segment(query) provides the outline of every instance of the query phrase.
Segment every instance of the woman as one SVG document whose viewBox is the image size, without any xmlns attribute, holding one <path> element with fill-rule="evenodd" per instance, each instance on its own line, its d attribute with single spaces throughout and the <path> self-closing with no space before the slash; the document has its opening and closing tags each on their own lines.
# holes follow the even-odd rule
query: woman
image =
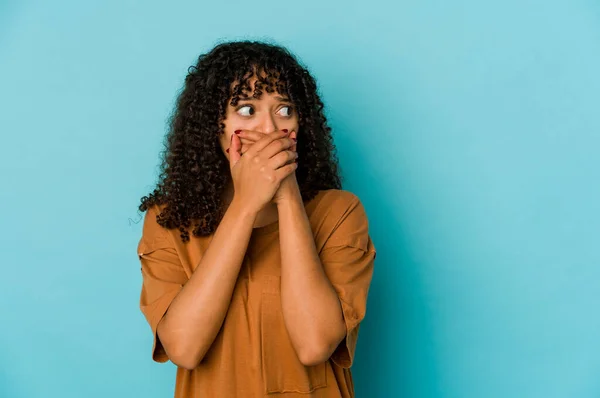
<svg viewBox="0 0 600 398">
<path fill-rule="evenodd" d="M 175 397 L 264 397 L 271 393 L 284 397 L 354 397 L 352 366 L 360 322 L 364 317 L 376 250 L 369 236 L 366 212 L 357 196 L 342 189 L 333 144 L 314 79 L 284 47 L 259 42 L 245 41 L 219 44 L 190 68 L 171 120 L 158 186 L 150 195 L 143 197 L 139 209 L 146 212 L 138 250 L 143 279 L 140 306 L 154 334 L 152 358 L 159 363 L 169 360 L 177 366 Z"/>
</svg>

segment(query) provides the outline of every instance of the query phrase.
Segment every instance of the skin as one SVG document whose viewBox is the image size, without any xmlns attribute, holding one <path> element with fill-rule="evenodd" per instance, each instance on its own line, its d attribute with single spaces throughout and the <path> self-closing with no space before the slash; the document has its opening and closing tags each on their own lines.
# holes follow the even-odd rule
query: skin
<svg viewBox="0 0 600 398">
<path fill-rule="evenodd" d="M 293 109 L 293 103 L 277 93 L 263 93 L 260 99 L 240 100 L 236 107 L 228 105 L 226 113 L 224 133 L 219 140 L 221 148 L 225 156 L 230 159 L 229 150 L 236 130 L 243 130 L 235 139 L 239 137 L 242 146 L 240 151 L 243 155 L 254 142 L 258 141 L 264 134 L 268 134 L 278 131 L 286 131 L 290 133 L 289 138 L 297 138 L 297 132 L 299 127 L 297 114 Z M 278 213 L 276 203 L 280 195 L 276 195 L 265 207 L 260 210 L 254 226 L 258 227 L 273 223 L 278 220 Z M 231 183 L 226 189 L 224 202 L 228 203 L 232 200 L 234 192 Z M 249 81 L 250 86 L 254 87 L 255 77 Z M 283 185 L 288 185 L 290 181 L 286 181 Z M 290 149 L 295 152 L 295 145 Z"/>
<path fill-rule="evenodd" d="M 241 101 L 236 107 L 228 106 L 225 133 L 220 139 L 221 148 L 229 161 L 233 182 L 225 196 L 227 210 L 198 266 L 192 276 L 172 302 L 166 314 L 159 323 L 157 332 L 165 350 L 173 363 L 184 368 L 193 369 L 199 365 L 222 326 L 253 228 L 279 221 L 281 262 L 281 294 L 283 317 L 291 340 L 300 361 L 307 366 L 325 362 L 344 338 L 346 332 L 339 298 L 325 274 L 316 249 L 312 232 L 304 207 L 295 175 L 295 143 L 290 137 L 295 138 L 298 127 L 297 115 L 285 106 L 292 105 L 274 93 L 264 92 L 259 100 Z M 239 136 L 233 132 L 240 129 L 244 131 Z"/>
</svg>

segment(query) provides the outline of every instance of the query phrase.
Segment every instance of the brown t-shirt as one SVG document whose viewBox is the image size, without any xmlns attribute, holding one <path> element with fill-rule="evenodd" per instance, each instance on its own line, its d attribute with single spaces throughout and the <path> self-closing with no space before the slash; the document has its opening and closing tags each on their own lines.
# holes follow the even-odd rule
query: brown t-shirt
<svg viewBox="0 0 600 398">
<path fill-rule="evenodd" d="M 258 398 L 273 394 L 284 397 L 313 398 L 355 397 L 351 371 L 358 334 L 359 324 L 364 318 L 376 251 L 368 232 L 368 222 L 364 207 L 357 196 L 348 191 L 330 189 L 321 191 L 305 205 L 318 252 L 326 274 L 339 296 L 347 331 L 346 336 L 329 360 L 315 366 L 305 366 L 299 361 L 286 330 L 280 300 L 280 281 L 279 222 L 254 228 L 223 325 L 216 338 L 198 367 L 192 370 L 177 367 L 175 398 L 205 397 L 210 398 Z M 190 242 L 181 243 L 178 230 L 167 230 L 155 223 L 159 207 L 155 206 L 146 212 L 138 250 L 143 280 L 140 299 L 140 307 L 150 326 L 154 337 L 152 357 L 155 362 L 165 362 L 169 359 L 156 333 L 157 326 L 173 299 L 193 273 L 213 236 L 197 237 L 190 234 Z"/>
</svg>

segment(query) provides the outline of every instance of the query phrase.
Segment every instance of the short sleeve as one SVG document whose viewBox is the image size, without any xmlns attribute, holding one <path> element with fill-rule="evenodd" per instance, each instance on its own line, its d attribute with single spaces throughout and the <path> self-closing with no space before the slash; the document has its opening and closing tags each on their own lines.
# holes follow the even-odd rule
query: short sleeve
<svg viewBox="0 0 600 398">
<path fill-rule="evenodd" d="M 142 236 L 138 245 L 138 257 L 141 264 L 142 284 L 140 298 L 140 308 L 151 328 L 153 336 L 152 359 L 157 362 L 165 362 L 169 359 L 157 334 L 158 324 L 167 311 L 168 307 L 187 281 L 188 277 L 184 269 L 171 239 L 163 228 L 156 223 L 156 212 L 150 208 L 145 216 Z"/>
<path fill-rule="evenodd" d="M 327 276 L 338 294 L 346 327 L 346 336 L 333 353 L 331 358 L 339 367 L 350 368 L 353 362 L 358 336 L 359 323 L 365 318 L 368 292 L 372 278 L 376 251 L 373 243 L 369 235 L 368 220 L 363 206 L 356 196 L 352 195 L 350 200 L 343 201 L 337 200 L 333 205 L 337 207 L 341 214 L 332 233 L 325 243 L 320 252 L 320 258 Z"/>
</svg>

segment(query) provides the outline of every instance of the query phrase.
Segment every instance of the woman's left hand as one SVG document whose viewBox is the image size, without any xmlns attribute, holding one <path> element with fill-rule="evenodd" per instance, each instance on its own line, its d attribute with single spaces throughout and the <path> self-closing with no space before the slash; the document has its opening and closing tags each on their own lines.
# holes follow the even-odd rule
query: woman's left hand
<svg viewBox="0 0 600 398">
<path fill-rule="evenodd" d="M 279 188 L 276 192 L 273 198 L 273 202 L 277 203 L 294 198 L 294 195 L 298 195 L 295 197 L 301 197 L 299 188 L 296 177 L 296 173 L 294 172 L 282 180 Z M 242 146 L 241 151 L 242 155 L 250 148 L 252 144 L 264 136 L 264 133 L 250 130 L 243 130 L 237 135 L 241 138 Z M 297 139 L 297 131 L 293 131 L 288 134 L 288 138 Z M 295 144 L 289 149 L 293 151 L 297 151 L 297 145 Z"/>
</svg>

